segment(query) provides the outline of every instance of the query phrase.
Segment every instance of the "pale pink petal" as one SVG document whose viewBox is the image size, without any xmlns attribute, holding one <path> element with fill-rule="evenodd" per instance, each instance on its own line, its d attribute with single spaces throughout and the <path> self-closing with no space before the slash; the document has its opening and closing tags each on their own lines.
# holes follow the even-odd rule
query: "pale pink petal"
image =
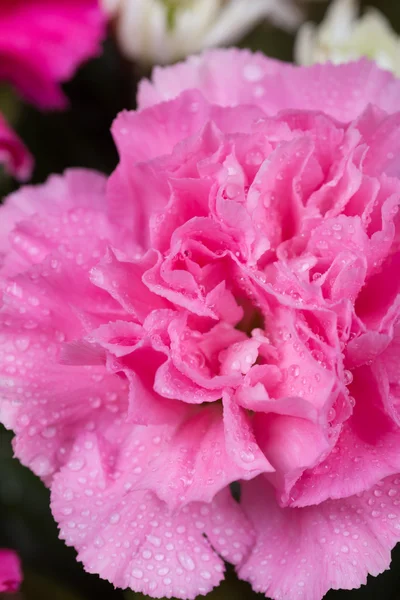
<svg viewBox="0 0 400 600">
<path fill-rule="evenodd" d="M 13 551 L 5 549 L 0 549 L 0 592 L 11 593 L 18 591 L 22 579 L 22 575 L 20 561 L 16 553 Z"/>
<path fill-rule="evenodd" d="M 144 274 L 150 270 L 157 261 L 157 257 L 156 253 L 151 251 L 144 255 L 139 255 L 137 259 L 133 261 L 120 260 L 111 249 L 107 249 L 106 253 L 94 268 L 91 273 L 91 279 L 94 284 L 101 289 L 109 293 L 121 306 L 126 312 L 142 322 L 152 310 L 168 308 L 169 304 L 164 299 L 150 291 L 143 281 Z"/>
<path fill-rule="evenodd" d="M 251 582 L 253 589 L 263 593 L 274 600 L 285 600 L 292 597 L 301 600 L 320 600 L 329 589 L 352 589 L 366 583 L 368 573 L 377 575 L 390 566 L 391 550 L 400 539 L 400 477 L 392 477 L 382 480 L 378 485 L 363 493 L 343 500 L 329 501 L 307 508 L 280 508 L 276 501 L 273 490 L 266 481 L 260 477 L 242 485 L 242 500 L 244 509 L 257 531 L 257 540 L 250 555 L 239 568 L 239 576 Z"/>
<path fill-rule="evenodd" d="M 261 54 L 253 55 L 247 50 L 232 49 L 219 51 L 208 51 L 199 56 L 194 56 L 174 67 L 165 69 L 157 67 L 153 70 L 153 84 L 145 80 L 141 84 L 138 99 L 139 107 L 143 108 L 177 96 L 183 91 L 189 89 L 199 89 L 207 99 L 213 103 L 228 106 L 240 104 L 248 104 L 252 96 L 249 88 L 253 85 L 244 78 L 245 67 L 252 62 L 253 70 L 262 80 L 265 68 L 270 74 L 276 74 L 282 66 L 278 61 L 265 59 Z"/>
<path fill-rule="evenodd" d="M 159 104 L 139 113 L 135 111 L 126 111 L 119 114 L 112 127 L 112 132 L 120 155 L 130 163 L 141 162 L 157 157 L 170 154 L 177 143 L 199 131 L 210 118 L 210 104 L 206 102 L 200 92 L 196 90 L 192 90 L 185 93 L 175 101 Z M 133 137 L 131 131 L 136 131 Z"/>
<path fill-rule="evenodd" d="M 4 223 L 10 230 L 21 212 L 29 217 L 10 231 L 8 242 L 12 250 L 8 252 L 2 273 L 22 270 L 26 272 L 1 281 L 3 294 L 0 321 L 1 340 L 0 383 L 2 400 L 0 408 L 2 422 L 19 433 L 14 442 L 16 455 L 47 481 L 56 469 L 67 460 L 71 443 L 81 426 L 93 427 L 107 424 L 110 415 L 127 409 L 127 381 L 106 372 L 105 366 L 72 366 L 61 363 L 62 344 L 83 337 L 87 330 L 98 326 L 103 320 L 114 320 L 120 316 L 119 307 L 108 294 L 91 283 L 88 272 L 104 253 L 111 230 L 103 215 L 86 207 L 92 202 L 100 204 L 99 182 L 104 187 L 104 178 L 90 173 L 73 172 L 64 179 L 56 177 L 46 186 L 19 191 L 8 200 L 2 209 L 10 218 Z M 58 199 L 47 212 L 46 201 L 58 189 Z M 43 193 L 43 204 L 38 203 L 38 214 L 31 220 L 28 215 L 35 210 L 41 189 Z M 80 181 L 82 194 L 73 192 Z M 102 240 L 91 235 L 94 227 Z M 92 197 L 85 187 L 92 183 Z"/>
<path fill-rule="evenodd" d="M 139 107 L 143 108 L 177 96 L 186 90 L 199 89 L 210 102 L 226 106 L 254 104 L 262 108 L 268 114 L 274 114 L 285 109 L 320 110 L 342 121 L 349 121 L 359 116 L 371 102 L 389 112 L 395 112 L 398 107 L 397 100 L 400 84 L 389 72 L 381 70 L 373 63 L 365 60 L 338 66 L 329 64 L 300 67 L 268 58 L 261 54 L 253 54 L 247 50 L 232 49 L 208 51 L 199 56 L 190 57 L 186 62 L 166 68 L 155 67 L 151 82 L 143 80 L 139 93 Z"/>
<path fill-rule="evenodd" d="M 150 492 L 131 490 L 131 472 L 124 467 L 122 478 L 114 476 L 126 458 L 117 455 L 111 464 L 109 448 L 96 440 L 96 436 L 88 434 L 75 443 L 76 459 L 81 461 L 81 469 L 66 467 L 56 476 L 52 490 L 52 511 L 61 528 L 61 537 L 78 549 L 78 557 L 88 572 L 99 573 L 118 587 L 128 588 L 158 597 L 194 598 L 199 594 L 205 594 L 220 582 L 223 577 L 224 565 L 217 553 L 233 563 L 239 563 L 247 553 L 253 537 L 251 528 L 227 490 L 216 496 L 212 503 L 191 503 L 178 512 L 171 513 L 165 504 Z"/>
<path fill-rule="evenodd" d="M 399 138 L 400 116 L 397 111 L 395 114 L 383 117 L 375 126 L 370 128 L 369 135 L 364 131 L 363 139 L 368 145 L 368 149 L 365 162 L 363 166 L 365 173 L 372 175 L 379 175 L 384 173 L 390 176 L 398 178 L 400 174 L 398 163 L 396 157 L 399 151 Z M 368 113 L 365 116 L 365 120 L 370 123 L 372 119 Z"/>
<path fill-rule="evenodd" d="M 33 186 L 25 186 L 7 197 L 1 208 L 0 231 L 0 274 L 4 276 L 20 272 L 37 260 L 36 246 L 31 238 L 23 239 L 26 235 L 11 239 L 14 228 L 21 227 L 21 222 L 28 222 L 33 215 L 41 215 L 45 219 L 41 224 L 35 223 L 35 229 L 40 231 L 42 251 L 44 239 L 48 254 L 49 247 L 54 247 L 59 244 L 59 239 L 55 233 L 52 237 L 52 245 L 46 237 L 51 224 L 45 218 L 52 219 L 59 216 L 66 211 L 79 209 L 103 211 L 105 202 L 105 176 L 89 170 L 77 169 L 66 170 L 63 176 L 53 175 L 44 184 Z M 32 231 L 32 223 L 27 223 L 28 228 Z"/>
<path fill-rule="evenodd" d="M 226 437 L 222 420 L 221 409 L 217 404 L 202 409 L 188 407 L 183 415 L 174 425 L 156 429 L 136 429 L 136 439 L 130 440 L 125 454 L 133 453 L 140 433 L 142 437 L 143 453 L 141 461 L 140 479 L 135 485 L 136 489 L 150 489 L 171 508 L 180 507 L 191 501 L 211 501 L 215 494 L 231 483 L 242 478 L 248 478 L 263 471 L 272 471 L 271 467 L 258 450 L 257 460 L 252 460 L 252 452 L 257 453 L 255 442 L 251 447 L 244 431 L 239 440 L 231 435 Z M 159 436 L 159 450 L 153 457 L 154 447 L 152 440 L 154 435 Z"/>
<path fill-rule="evenodd" d="M 110 420 L 127 411 L 128 390 L 126 381 L 109 373 L 101 366 L 75 366 L 58 364 L 62 341 L 68 339 L 68 322 L 59 323 L 58 328 L 56 319 L 52 326 L 32 320 L 22 321 L 2 315 L 1 324 L 2 337 L 1 354 L 1 392 L 2 400 L 0 408 L 1 420 L 9 428 L 13 428 L 18 434 L 14 441 L 15 454 L 22 462 L 47 481 L 58 468 L 68 460 L 71 444 L 82 427 L 102 430 L 109 425 Z M 19 355 L 18 364 L 14 364 L 16 351 Z"/>
</svg>

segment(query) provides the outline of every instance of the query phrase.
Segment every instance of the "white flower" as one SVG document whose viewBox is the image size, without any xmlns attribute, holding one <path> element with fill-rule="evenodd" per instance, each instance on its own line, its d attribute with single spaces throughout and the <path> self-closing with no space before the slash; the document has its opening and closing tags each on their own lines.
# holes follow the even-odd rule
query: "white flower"
<svg viewBox="0 0 400 600">
<path fill-rule="evenodd" d="M 287 29 L 292 29 L 298 25 L 301 13 L 292 0 L 102 0 L 105 10 L 115 17 L 117 38 L 121 49 L 126 57 L 146 64 L 161 64 L 170 63 L 206 48 L 234 43 L 247 33 L 262 19 L 269 18 Z"/>
<path fill-rule="evenodd" d="M 400 75 L 400 38 L 394 31 L 385 16 L 378 10 L 370 8 L 360 18 L 357 0 L 335 0 L 329 7 L 322 23 L 318 26 L 311 23 L 305 23 L 300 29 L 297 36 L 295 48 L 295 58 L 298 63 L 308 65 L 313 63 L 330 61 L 336 63 L 340 63 L 358 59 L 364 56 L 376 61 L 381 67 Z"/>
</svg>

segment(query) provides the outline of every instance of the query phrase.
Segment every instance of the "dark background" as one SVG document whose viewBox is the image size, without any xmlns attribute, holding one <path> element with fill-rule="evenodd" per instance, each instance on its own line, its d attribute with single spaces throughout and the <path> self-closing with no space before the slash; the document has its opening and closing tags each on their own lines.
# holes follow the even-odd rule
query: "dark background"
<svg viewBox="0 0 400 600">
<path fill-rule="evenodd" d="M 104 46 L 104 55 L 82 67 L 74 80 L 64 87 L 70 101 L 70 109 L 61 113 L 41 113 L 32 107 L 25 105 L 7 88 L 0 88 L 0 108 L 7 116 L 35 157 L 36 165 L 33 182 L 43 182 L 51 172 L 61 172 L 69 166 L 83 166 L 111 173 L 118 161 L 109 130 L 112 121 L 120 110 L 133 107 L 140 70 L 122 59 L 110 35 Z M 94 576 L 87 575 L 76 561 L 74 552 L 58 540 L 57 528 L 49 511 L 49 494 L 39 480 L 12 458 L 11 435 L 0 427 L 0 545 L 17 549 L 23 559 L 25 578 L 21 594 L 9 596 L 15 600 L 96 600 L 103 597 L 112 600 L 141 600 L 144 596 L 130 592 L 126 594 Z M 376 578 L 369 578 L 368 585 L 354 591 L 330 591 L 324 600 L 400 600 L 400 545 L 394 550 L 391 570 Z M 241 42 L 241 46 L 263 51 L 268 55 L 286 60 L 292 60 L 294 36 L 267 25 L 261 25 Z M 233 572 L 229 571 L 226 582 L 207 597 L 213 600 L 248 600 L 264 597 L 252 592 L 250 586 L 237 580 Z M 381 0 L 362 3 L 376 6 L 389 17 L 395 30 L 400 31 L 400 2 L 396 0 Z M 327 3 L 319 2 L 307 5 L 309 17 L 318 22 L 322 17 Z M 17 187 L 14 182 L 0 172 L 0 198 Z"/>
</svg>

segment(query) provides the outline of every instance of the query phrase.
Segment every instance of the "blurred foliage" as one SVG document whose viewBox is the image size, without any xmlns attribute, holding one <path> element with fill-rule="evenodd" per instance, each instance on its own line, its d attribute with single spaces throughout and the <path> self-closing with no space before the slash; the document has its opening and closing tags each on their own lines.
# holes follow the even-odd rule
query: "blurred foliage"
<svg viewBox="0 0 400 600">
<path fill-rule="evenodd" d="M 220 586 L 207 595 L 207 600 L 243 600 L 252 599 L 257 600 L 265 599 L 265 595 L 253 593 L 250 586 L 247 582 L 238 580 L 232 568 L 228 568 L 226 572 L 225 579 Z M 153 600 L 148 596 L 129 591 L 126 591 L 124 595 L 125 600 Z M 204 596 L 198 596 L 197 600 L 201 600 L 205 598 Z"/>
<path fill-rule="evenodd" d="M 21 592 L 22 598 L 26 598 L 30 600 L 83 600 L 82 596 L 70 591 L 67 587 L 54 582 L 54 581 L 43 576 L 28 570 L 25 572 L 23 586 Z"/>
<path fill-rule="evenodd" d="M 116 167 L 117 155 L 110 132 L 110 126 L 118 111 L 134 107 L 138 76 L 133 67 L 121 58 L 113 41 L 109 39 L 105 44 L 103 55 L 83 67 L 73 81 L 64 87 L 70 101 L 69 109 L 65 112 L 46 114 L 22 103 L 12 91 L 4 87 L 0 88 L 0 107 L 35 156 L 36 164 L 33 183 L 42 182 L 53 172 L 61 172 L 70 166 L 83 166 L 109 173 Z M 58 539 L 58 530 L 49 510 L 49 493 L 42 483 L 12 457 L 11 435 L 0 427 L 0 545 L 17 549 L 23 560 L 25 579 L 21 594 L 8 597 L 13 600 L 97 600 L 102 597 L 111 600 L 146 600 L 144 595 L 116 590 L 105 581 L 85 573 L 77 561 L 75 552 Z M 330 591 L 324 600 L 400 600 L 400 546 L 393 553 L 392 569 L 377 578 L 370 578 L 367 586 L 353 591 Z M 288 61 L 292 59 L 294 36 L 266 24 L 260 26 L 242 41 L 241 46 L 263 51 L 268 55 Z M 211 600 L 250 600 L 264 597 L 252 592 L 249 584 L 237 580 L 233 570 L 229 567 L 226 580 L 207 597 Z M 375 5 L 389 17 L 395 29 L 400 32 L 400 2 L 396 0 L 363 1 L 364 6 Z M 318 22 L 323 16 L 327 4 L 319 1 L 306 4 L 309 18 Z M 0 172 L 0 198 L 16 188 L 16 184 Z"/>
</svg>

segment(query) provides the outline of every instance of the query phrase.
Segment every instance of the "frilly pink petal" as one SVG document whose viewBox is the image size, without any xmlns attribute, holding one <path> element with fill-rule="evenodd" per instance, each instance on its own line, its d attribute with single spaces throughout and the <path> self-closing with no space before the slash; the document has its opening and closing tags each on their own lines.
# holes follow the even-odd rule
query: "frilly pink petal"
<svg viewBox="0 0 400 600">
<path fill-rule="evenodd" d="M 239 568 L 239 576 L 251 583 L 254 590 L 263 593 L 274 600 L 283 600 L 294 597 L 303 600 L 320 600 L 329 589 L 352 589 L 366 583 L 368 573 L 377 575 L 389 567 L 391 559 L 390 551 L 400 538 L 398 529 L 400 477 L 391 477 L 381 480 L 378 485 L 363 493 L 343 500 L 330 501 L 307 508 L 280 508 L 268 483 L 260 477 L 243 485 L 243 504 L 246 513 L 259 534 L 250 555 Z"/>
<path fill-rule="evenodd" d="M 248 522 L 243 516 L 239 507 L 226 490 L 217 495 L 211 503 L 190 503 L 179 512 L 170 512 L 165 503 L 149 492 L 132 490 L 131 478 L 125 468 L 123 477 L 114 478 L 109 459 L 109 448 L 94 436 L 88 433 L 75 443 L 76 458 L 56 476 L 52 490 L 52 511 L 60 526 L 62 539 L 79 550 L 78 558 L 89 572 L 100 573 L 117 587 L 134 589 L 158 598 L 170 596 L 193 599 L 199 594 L 206 594 L 223 579 L 224 565 L 222 558 L 235 564 L 240 563 L 247 554 L 254 537 Z M 114 457 L 115 470 L 126 458 L 122 455 Z M 155 435 L 153 444 L 155 449 L 160 442 Z M 133 473 L 139 473 L 139 467 L 134 466 Z M 140 443 L 136 448 L 140 455 Z"/>
<path fill-rule="evenodd" d="M 51 176 L 45 184 L 25 186 L 9 196 L 1 207 L 2 218 L 0 220 L 0 273 L 3 277 L 20 272 L 35 261 L 35 252 L 29 251 L 29 242 L 24 253 L 20 243 L 16 247 L 11 238 L 14 229 L 34 215 L 39 213 L 42 217 L 59 216 L 70 209 L 97 209 L 104 212 L 105 198 L 104 194 L 106 178 L 102 175 L 86 169 L 69 169 L 63 176 L 55 175 Z M 45 227 L 49 227 L 46 222 Z"/>
<path fill-rule="evenodd" d="M 68 543 L 76 547 L 86 569 L 109 579 L 114 584 L 157 596 L 194 597 L 209 590 L 223 578 L 221 557 L 239 566 L 239 575 L 276 600 L 319 600 L 330 587 L 354 588 L 389 565 L 390 550 L 400 538 L 397 494 L 400 483 L 399 444 L 400 186 L 398 176 L 399 82 L 367 61 L 342 66 L 320 65 L 307 70 L 237 50 L 220 50 L 155 73 L 153 82 L 142 85 L 140 111 L 121 114 L 113 129 L 122 160 L 106 186 L 104 177 L 83 170 L 51 178 L 44 186 L 23 188 L 0 207 L 0 420 L 15 432 L 14 453 L 51 487 L 54 514 Z M 244 491 L 232 498 L 230 486 Z"/>
<path fill-rule="evenodd" d="M 200 90 L 210 102 L 224 106 L 246 105 L 250 104 L 259 106 L 268 114 L 272 115 L 284 109 L 319 110 L 341 121 L 347 122 L 358 117 L 369 104 L 373 104 L 390 113 L 396 112 L 398 107 L 397 99 L 399 92 L 400 83 L 387 71 L 380 70 L 375 63 L 365 60 L 338 66 L 330 64 L 301 67 L 283 63 L 260 54 L 254 54 L 247 50 L 232 49 L 208 51 L 198 56 L 189 57 L 185 62 L 169 67 L 155 67 L 151 81 L 144 80 L 141 84 L 138 100 L 141 109 L 178 96 L 184 91 L 193 89 Z M 339 101 L 343 94 L 346 100 Z"/>
</svg>

